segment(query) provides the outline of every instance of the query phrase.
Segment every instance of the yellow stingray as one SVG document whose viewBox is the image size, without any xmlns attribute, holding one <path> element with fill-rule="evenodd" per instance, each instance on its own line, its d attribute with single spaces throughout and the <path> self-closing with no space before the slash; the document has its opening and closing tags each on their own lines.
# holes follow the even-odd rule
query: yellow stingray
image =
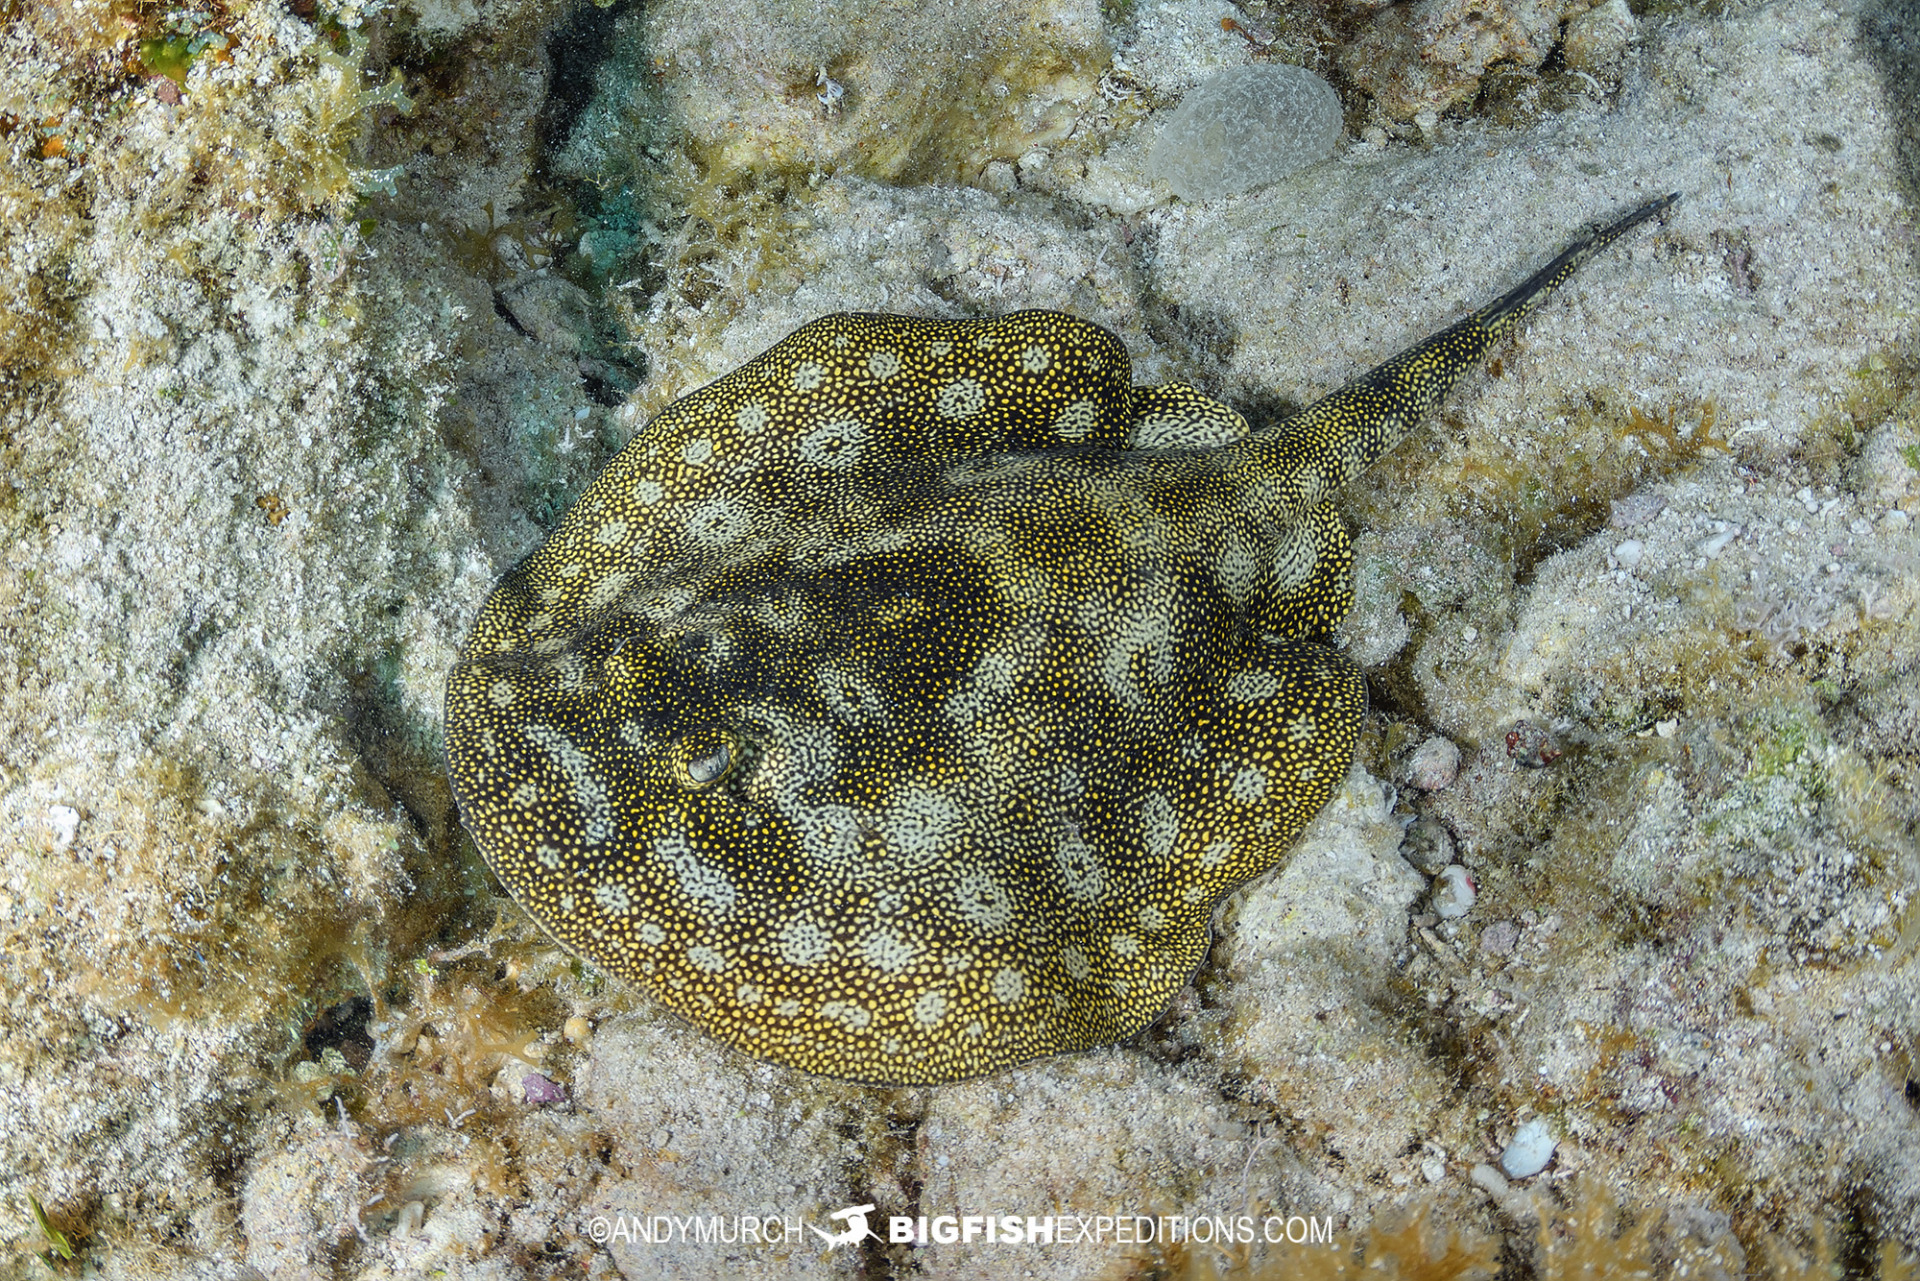
<svg viewBox="0 0 1920 1281">
<path fill-rule="evenodd" d="M 1278 862 L 1348 771 L 1365 696 L 1359 670 L 1325 640 L 1351 604 L 1351 550 L 1330 496 L 1395 441 L 1536 302 L 1610 241 L 1669 206 L 1670 195 L 1577 243 L 1512 292 L 1273 428 L 1250 433 L 1239 415 L 1182 384 L 1135 389 L 1122 343 L 1097 325 L 1051 311 L 964 322 L 857 314 L 825 316 L 654 418 L 594 481 L 546 543 L 500 580 L 448 678 L 446 736 L 451 776 L 467 828 L 505 887 L 562 943 L 608 972 L 646 984 L 671 1009 L 745 1052 L 829 1076 L 902 1083 L 942 1082 L 1128 1037 L 1157 1018 L 1204 957 L 1217 901 Z"/>
</svg>

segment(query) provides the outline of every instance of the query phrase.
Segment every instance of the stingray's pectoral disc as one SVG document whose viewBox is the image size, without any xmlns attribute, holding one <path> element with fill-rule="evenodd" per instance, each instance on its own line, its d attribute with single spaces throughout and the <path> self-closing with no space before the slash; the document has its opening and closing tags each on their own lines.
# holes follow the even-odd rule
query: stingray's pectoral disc
<svg viewBox="0 0 1920 1281">
<path fill-rule="evenodd" d="M 975 325 L 863 317 L 823 321 L 657 418 L 596 481 L 546 544 L 504 578 L 484 607 L 448 685 L 448 765 L 468 828 L 503 884 L 560 941 L 610 972 L 645 983 L 672 1009 L 744 1051 L 829 1075 L 896 1082 L 946 1081 L 1127 1037 L 1157 1018 L 1205 955 L 1214 905 L 1236 885 L 1274 864 L 1347 766 L 1359 700 L 1350 665 L 1306 642 L 1252 640 L 1342 589 L 1346 550 L 1339 522 L 1304 522 L 1262 542 L 1195 445 L 1244 436 L 1244 422 L 1187 387 L 1134 393 L 1112 336 L 1069 318 L 1032 313 Z M 1129 434 L 1184 448 L 1127 450 Z"/>
</svg>

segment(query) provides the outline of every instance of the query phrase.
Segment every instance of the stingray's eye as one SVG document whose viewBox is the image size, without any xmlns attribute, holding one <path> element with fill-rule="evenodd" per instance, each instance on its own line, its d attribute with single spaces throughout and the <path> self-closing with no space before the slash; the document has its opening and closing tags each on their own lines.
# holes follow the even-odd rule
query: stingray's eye
<svg viewBox="0 0 1920 1281">
<path fill-rule="evenodd" d="M 739 742 L 733 735 L 722 729 L 710 728 L 690 732 L 675 743 L 672 750 L 674 772 L 679 785 L 690 790 L 704 790 L 714 786 L 726 778 L 736 766 L 741 755 Z"/>
</svg>

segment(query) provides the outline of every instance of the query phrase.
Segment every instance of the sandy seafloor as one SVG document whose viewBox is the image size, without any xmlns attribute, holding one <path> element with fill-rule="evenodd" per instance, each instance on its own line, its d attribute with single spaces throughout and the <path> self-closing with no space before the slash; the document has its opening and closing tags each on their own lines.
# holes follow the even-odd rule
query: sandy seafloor
<svg viewBox="0 0 1920 1281">
<path fill-rule="evenodd" d="M 866 1202 L 880 1215 L 1211 1216 L 1330 1221 L 1340 1248 L 1460 1238 L 1508 1276 L 1565 1275 L 1571 1251 L 1693 1276 L 1783 1275 L 1815 1255 L 1861 1276 L 1920 1240 L 1920 347 L 1920 14 L 1900 0 L 1614 5 L 1534 71 L 1471 89 L 1500 32 L 1531 31 L 1537 63 L 1586 4 L 1418 5 L 1405 58 L 1369 80 L 1334 42 L 1383 29 L 1370 10 L 1186 3 L 893 6 L 665 3 L 582 18 L 548 7 L 427 0 L 393 9 L 15 7 L 0 60 L 5 167 L 0 740 L 0 1276 L 289 1277 L 1296 1275 L 1308 1256 L 1280 1245 L 1157 1239 L 824 1247 L 796 1225 Z M 1162 1022 L 1132 1043 L 928 1090 L 839 1085 L 744 1059 L 553 950 L 504 903 L 458 830 L 440 760 L 441 683 L 483 594 L 649 414 L 819 314 L 847 308 L 970 317 L 1035 305 L 1076 311 L 1121 333 L 1143 382 L 1180 377 L 1263 418 L 1308 401 L 1513 284 L 1589 223 L 1671 190 L 1681 202 L 1592 263 L 1344 502 L 1360 557 L 1347 649 L 1367 668 L 1374 707 L 1353 776 L 1286 866 L 1228 901 L 1212 958 Z M 1247 195 L 1185 205 L 1147 176 L 1151 139 L 1187 87 L 1270 48 L 1336 68 L 1348 125 L 1334 158 Z M 595 1240 L 598 1216 L 775 1216 L 779 1242 Z M 1514 1133 L 1538 1120 L 1556 1145 L 1543 1174 L 1509 1181 L 1496 1167 Z M 1478 886 L 1465 915 L 1440 916 L 1429 885 L 1451 858 Z"/>
</svg>

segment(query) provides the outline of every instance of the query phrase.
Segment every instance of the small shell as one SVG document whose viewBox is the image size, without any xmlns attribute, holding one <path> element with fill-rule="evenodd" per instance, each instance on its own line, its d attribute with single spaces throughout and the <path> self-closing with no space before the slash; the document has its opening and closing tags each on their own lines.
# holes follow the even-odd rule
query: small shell
<svg viewBox="0 0 1920 1281">
<path fill-rule="evenodd" d="M 1408 780 L 1416 788 L 1429 792 L 1444 789 L 1454 781 L 1458 774 L 1461 758 L 1459 748 L 1449 740 L 1440 736 L 1432 736 L 1420 744 L 1408 760 Z"/>
<path fill-rule="evenodd" d="M 1455 847 L 1451 834 L 1443 824 L 1428 816 L 1417 817 L 1409 828 L 1401 849 L 1402 857 L 1425 877 L 1437 876 L 1446 866 L 1453 862 Z"/>
<path fill-rule="evenodd" d="M 1477 899 L 1477 887 L 1466 868 L 1456 863 L 1445 867 L 1435 880 L 1430 900 L 1433 911 L 1443 919 L 1455 919 L 1465 916 Z"/>
</svg>

